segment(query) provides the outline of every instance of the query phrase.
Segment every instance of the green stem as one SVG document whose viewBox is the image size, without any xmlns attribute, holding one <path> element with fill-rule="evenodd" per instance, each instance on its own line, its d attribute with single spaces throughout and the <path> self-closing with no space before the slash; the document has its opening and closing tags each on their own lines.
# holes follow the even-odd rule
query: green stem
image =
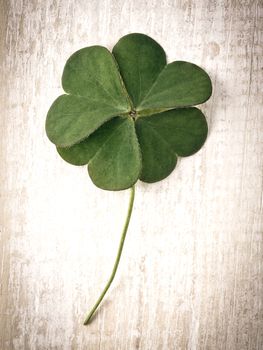
<svg viewBox="0 0 263 350">
<path fill-rule="evenodd" d="M 128 210 L 126 218 L 121 237 L 119 245 L 118 251 L 114 265 L 111 275 L 106 285 L 97 301 L 85 319 L 84 324 L 85 325 L 87 325 L 91 319 L 100 304 L 109 288 L 115 276 L 118 267 L 122 252 L 125 239 L 130 220 L 133 207 L 135 192 L 135 186 L 134 186 L 130 188 L 130 197 Z"/>
</svg>

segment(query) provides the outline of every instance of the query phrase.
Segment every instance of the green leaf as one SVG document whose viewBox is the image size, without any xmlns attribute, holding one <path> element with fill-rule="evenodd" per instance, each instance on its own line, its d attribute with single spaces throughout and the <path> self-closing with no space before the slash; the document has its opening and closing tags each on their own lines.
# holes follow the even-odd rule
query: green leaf
<svg viewBox="0 0 263 350">
<path fill-rule="evenodd" d="M 57 150 L 60 156 L 66 161 L 71 164 L 79 166 L 88 164 L 88 163 L 93 157 L 100 148 L 107 140 L 115 130 L 117 128 L 124 122 L 124 119 L 120 117 L 115 117 L 101 126 L 93 133 L 87 138 L 81 142 L 70 147 L 61 148 L 63 147 L 57 147 Z"/>
<path fill-rule="evenodd" d="M 70 95 L 62 95 L 56 99 L 48 112 L 46 123 L 46 132 L 51 142 L 61 147 L 69 147 L 81 141 L 86 138 L 105 122 L 119 114 L 118 111 L 115 107 L 92 101 L 81 97 Z"/>
<path fill-rule="evenodd" d="M 82 140 L 87 137 L 106 121 L 114 117 L 128 112 L 131 108 L 126 90 L 123 83 L 113 56 L 107 49 L 99 46 L 93 46 L 76 51 L 68 60 L 63 71 L 62 84 L 64 89 L 69 95 L 62 95 L 53 103 L 48 113 L 46 123 L 46 131 L 50 141 L 59 146 L 63 147 L 70 146 Z"/>
<path fill-rule="evenodd" d="M 95 185 L 103 189 L 110 190 L 121 190 L 129 188 L 138 180 L 141 170 L 141 158 L 139 146 L 135 130 L 134 121 L 130 118 L 125 118 L 120 126 L 116 127 L 114 131 L 104 144 L 102 144 L 98 151 L 89 163 L 88 168 L 89 174 Z"/>
<path fill-rule="evenodd" d="M 136 33 L 132 34 L 128 34 L 120 39 L 113 49 L 113 53 L 119 66 L 120 71 L 128 92 L 133 102 L 135 108 L 138 106 L 148 92 L 159 74 L 166 64 L 166 56 L 162 47 L 155 41 L 146 35 Z"/>
<path fill-rule="evenodd" d="M 162 71 L 148 93 L 140 104 L 137 109 L 140 115 L 146 115 L 150 112 L 146 110 L 151 110 L 150 114 L 156 109 L 157 111 L 162 110 L 167 110 L 173 108 L 192 106 L 203 103 L 211 96 L 212 90 L 212 86 L 211 81 L 207 73 L 197 65 L 188 62 L 176 61 L 175 62 L 168 64 Z"/>
<path fill-rule="evenodd" d="M 172 110 L 151 116 L 136 119 L 136 129 L 142 154 L 142 171 L 140 177 L 141 180 L 147 182 L 155 182 L 165 178 L 172 172 L 176 164 L 176 155 L 184 157 L 189 156 L 197 152 L 202 146 L 206 139 L 208 130 L 206 120 L 202 112 L 198 109 L 192 107 Z"/>
<path fill-rule="evenodd" d="M 139 118 L 136 123 L 136 130 L 140 146 L 142 157 L 142 171 L 140 175 L 140 180 L 145 182 L 152 183 L 159 181 L 165 178 L 172 172 L 176 165 L 177 161 L 177 157 L 175 153 L 170 146 L 155 129 L 151 127 L 149 123 L 145 122 L 143 118 Z"/>
<path fill-rule="evenodd" d="M 113 107 L 119 112 L 126 112 L 130 107 L 127 94 L 117 66 L 113 56 L 105 47 L 99 46 L 91 46 L 78 50 L 68 59 L 64 68 L 62 79 L 62 85 L 65 92 L 69 94 L 85 97 L 92 101 L 96 101 L 98 105 L 103 104 Z"/>
</svg>

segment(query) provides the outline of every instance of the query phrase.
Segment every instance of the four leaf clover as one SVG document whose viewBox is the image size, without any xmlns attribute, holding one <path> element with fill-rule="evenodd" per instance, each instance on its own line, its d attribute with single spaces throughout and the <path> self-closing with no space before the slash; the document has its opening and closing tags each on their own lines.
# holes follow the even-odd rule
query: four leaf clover
<svg viewBox="0 0 263 350">
<path fill-rule="evenodd" d="M 164 50 L 157 42 L 145 35 L 136 33 L 126 35 L 120 39 L 111 52 L 102 46 L 91 46 L 75 52 L 67 61 L 62 75 L 62 85 L 65 93 L 57 98 L 49 109 L 46 121 L 46 131 L 50 141 L 54 143 L 60 156 L 69 163 L 76 165 L 88 165 L 88 172 L 95 185 L 106 190 L 122 190 L 132 187 L 139 179 L 145 182 L 152 183 L 166 178 L 175 168 L 178 157 L 190 156 L 199 150 L 205 142 L 208 130 L 206 120 L 201 110 L 193 106 L 203 103 L 211 96 L 212 90 L 211 80 L 206 72 L 195 64 L 178 60 L 167 64 Z"/>
<path fill-rule="evenodd" d="M 111 276 L 95 304 L 85 318 L 84 325 L 89 323 L 108 290 L 115 276 L 119 263 L 133 207 L 136 183 L 138 179 L 150 183 L 159 181 L 167 177 L 175 168 L 178 157 L 190 156 L 199 150 L 206 140 L 208 129 L 205 117 L 199 109 L 193 106 L 203 103 L 211 96 L 212 90 L 211 80 L 205 71 L 196 65 L 188 62 L 178 61 L 167 64 L 165 52 L 157 42 L 144 34 L 129 34 L 120 39 L 111 52 L 101 46 L 95 46 L 84 48 L 74 53 L 67 61 L 62 75 L 62 85 L 65 93 L 57 98 L 49 109 L 46 121 L 46 131 L 49 138 L 56 146 L 61 158 L 74 165 L 88 165 L 88 172 L 95 185 L 106 190 L 121 190 L 130 188 L 130 198 L 128 210 Z"/>
</svg>

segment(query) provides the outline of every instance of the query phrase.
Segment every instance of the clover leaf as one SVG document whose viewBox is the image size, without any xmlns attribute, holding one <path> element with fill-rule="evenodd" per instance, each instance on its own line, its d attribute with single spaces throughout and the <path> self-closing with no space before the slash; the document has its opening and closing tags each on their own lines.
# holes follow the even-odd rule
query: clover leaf
<svg viewBox="0 0 263 350">
<path fill-rule="evenodd" d="M 161 46 L 148 36 L 141 34 L 129 34 L 120 39 L 111 52 L 100 46 L 87 47 L 76 52 L 67 60 L 62 77 L 62 85 L 66 94 L 59 96 L 52 105 L 47 115 L 46 128 L 48 137 L 57 147 L 58 152 L 63 159 L 74 165 L 88 165 L 89 175 L 96 186 L 108 190 L 121 190 L 131 187 L 139 179 L 146 182 L 155 182 L 163 179 L 169 175 L 175 167 L 178 156 L 185 157 L 197 152 L 202 146 L 207 136 L 207 124 L 204 116 L 199 109 L 190 107 L 204 102 L 210 97 L 212 89 L 211 80 L 204 70 L 189 62 L 177 61 L 167 64 L 165 53 Z"/>
<path fill-rule="evenodd" d="M 164 49 L 155 41 L 146 35 L 134 33 L 121 38 L 111 52 L 102 46 L 93 46 L 84 48 L 74 53 L 67 61 L 62 76 L 62 85 L 65 93 L 57 98 L 48 111 L 46 122 L 47 137 L 54 143 L 60 156 L 66 161 L 74 165 L 88 165 L 88 172 L 94 184 L 100 188 L 107 190 L 120 190 L 131 188 L 131 198 L 117 258 L 111 278 L 98 301 L 87 318 L 85 324 L 89 321 L 109 287 L 116 272 L 130 218 L 134 197 L 134 185 L 138 179 L 145 182 L 154 183 L 167 177 L 175 168 L 178 157 L 187 157 L 197 152 L 203 145 L 207 137 L 208 128 L 205 117 L 199 108 L 192 107 L 203 103 L 212 95 L 212 85 L 209 76 L 203 69 L 189 62 L 177 61 L 167 64 Z"/>
</svg>

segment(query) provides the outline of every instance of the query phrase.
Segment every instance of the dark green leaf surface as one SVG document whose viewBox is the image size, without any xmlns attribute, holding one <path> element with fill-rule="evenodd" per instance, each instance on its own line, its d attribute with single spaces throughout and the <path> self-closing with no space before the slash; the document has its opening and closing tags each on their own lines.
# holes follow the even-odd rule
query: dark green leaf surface
<svg viewBox="0 0 263 350">
<path fill-rule="evenodd" d="M 52 105 L 48 113 L 46 123 L 46 132 L 51 142 L 61 147 L 69 147 L 86 138 L 105 122 L 118 114 L 118 110 L 114 106 L 104 105 L 81 97 L 70 95 L 61 95 Z"/>
<path fill-rule="evenodd" d="M 143 117 L 136 120 L 136 128 L 141 149 L 142 155 L 142 170 L 140 180 L 147 182 L 156 182 L 168 176 L 172 171 L 176 164 L 177 155 L 184 157 L 191 155 L 198 151 L 202 146 L 206 139 L 208 130 L 206 120 L 202 112 L 196 108 L 185 108 L 168 111 L 148 117 Z"/>
<path fill-rule="evenodd" d="M 113 49 L 113 54 L 115 57 L 117 62 L 123 79 L 128 92 L 133 102 L 135 108 L 138 106 L 148 92 L 159 74 L 166 64 L 166 56 L 162 47 L 155 41 L 146 35 L 134 33 L 135 34 L 128 34 L 120 39 Z"/>
<path fill-rule="evenodd" d="M 146 110 L 162 109 L 164 110 L 174 108 L 191 106 L 203 103 L 211 96 L 212 90 L 211 80 L 205 71 L 196 65 L 188 62 L 176 61 L 167 65 L 160 74 L 150 90 L 138 107 L 137 109 L 141 115 L 148 114 Z"/>
<path fill-rule="evenodd" d="M 90 46 L 82 49 L 76 52 L 68 59 L 64 68 L 62 79 L 62 86 L 66 93 L 79 96 L 86 97 L 90 101 L 94 101 L 98 104 L 108 105 L 115 108 L 119 112 L 123 111 L 124 112 L 129 109 L 128 97 L 115 61 L 113 56 L 105 47 L 97 46 Z"/>
<path fill-rule="evenodd" d="M 146 122 L 141 117 L 136 123 L 136 130 L 140 146 L 142 157 L 142 171 L 140 175 L 140 180 L 146 182 L 151 183 L 162 180 L 168 176 L 172 172 L 176 165 L 177 157 L 175 153 L 171 148 L 170 144 L 167 143 L 162 137 L 150 124 Z"/>
<path fill-rule="evenodd" d="M 87 137 L 106 121 L 115 116 L 126 113 L 130 110 L 130 106 L 127 94 L 113 56 L 107 49 L 99 46 L 94 46 L 82 49 L 73 54 L 68 60 L 63 71 L 62 84 L 65 91 L 71 95 L 61 95 L 53 104 L 48 112 L 46 124 L 46 131 L 50 140 L 58 146 L 64 147 L 73 145 Z"/>
<path fill-rule="evenodd" d="M 138 180 L 141 170 L 141 158 L 139 146 L 135 130 L 134 121 L 130 118 L 126 118 L 122 124 L 115 129 L 115 130 L 107 140 L 100 148 L 90 162 L 88 166 L 89 175 L 96 186 L 108 190 L 120 190 L 129 188 Z"/>
<path fill-rule="evenodd" d="M 80 166 L 81 165 L 86 165 L 93 157 L 100 148 L 112 134 L 115 130 L 117 128 L 124 122 L 124 119 L 120 117 L 115 117 L 109 121 L 104 124 L 87 138 L 81 142 L 70 147 L 61 148 L 63 147 L 57 147 L 57 151 L 64 160 L 71 164 Z"/>
</svg>

